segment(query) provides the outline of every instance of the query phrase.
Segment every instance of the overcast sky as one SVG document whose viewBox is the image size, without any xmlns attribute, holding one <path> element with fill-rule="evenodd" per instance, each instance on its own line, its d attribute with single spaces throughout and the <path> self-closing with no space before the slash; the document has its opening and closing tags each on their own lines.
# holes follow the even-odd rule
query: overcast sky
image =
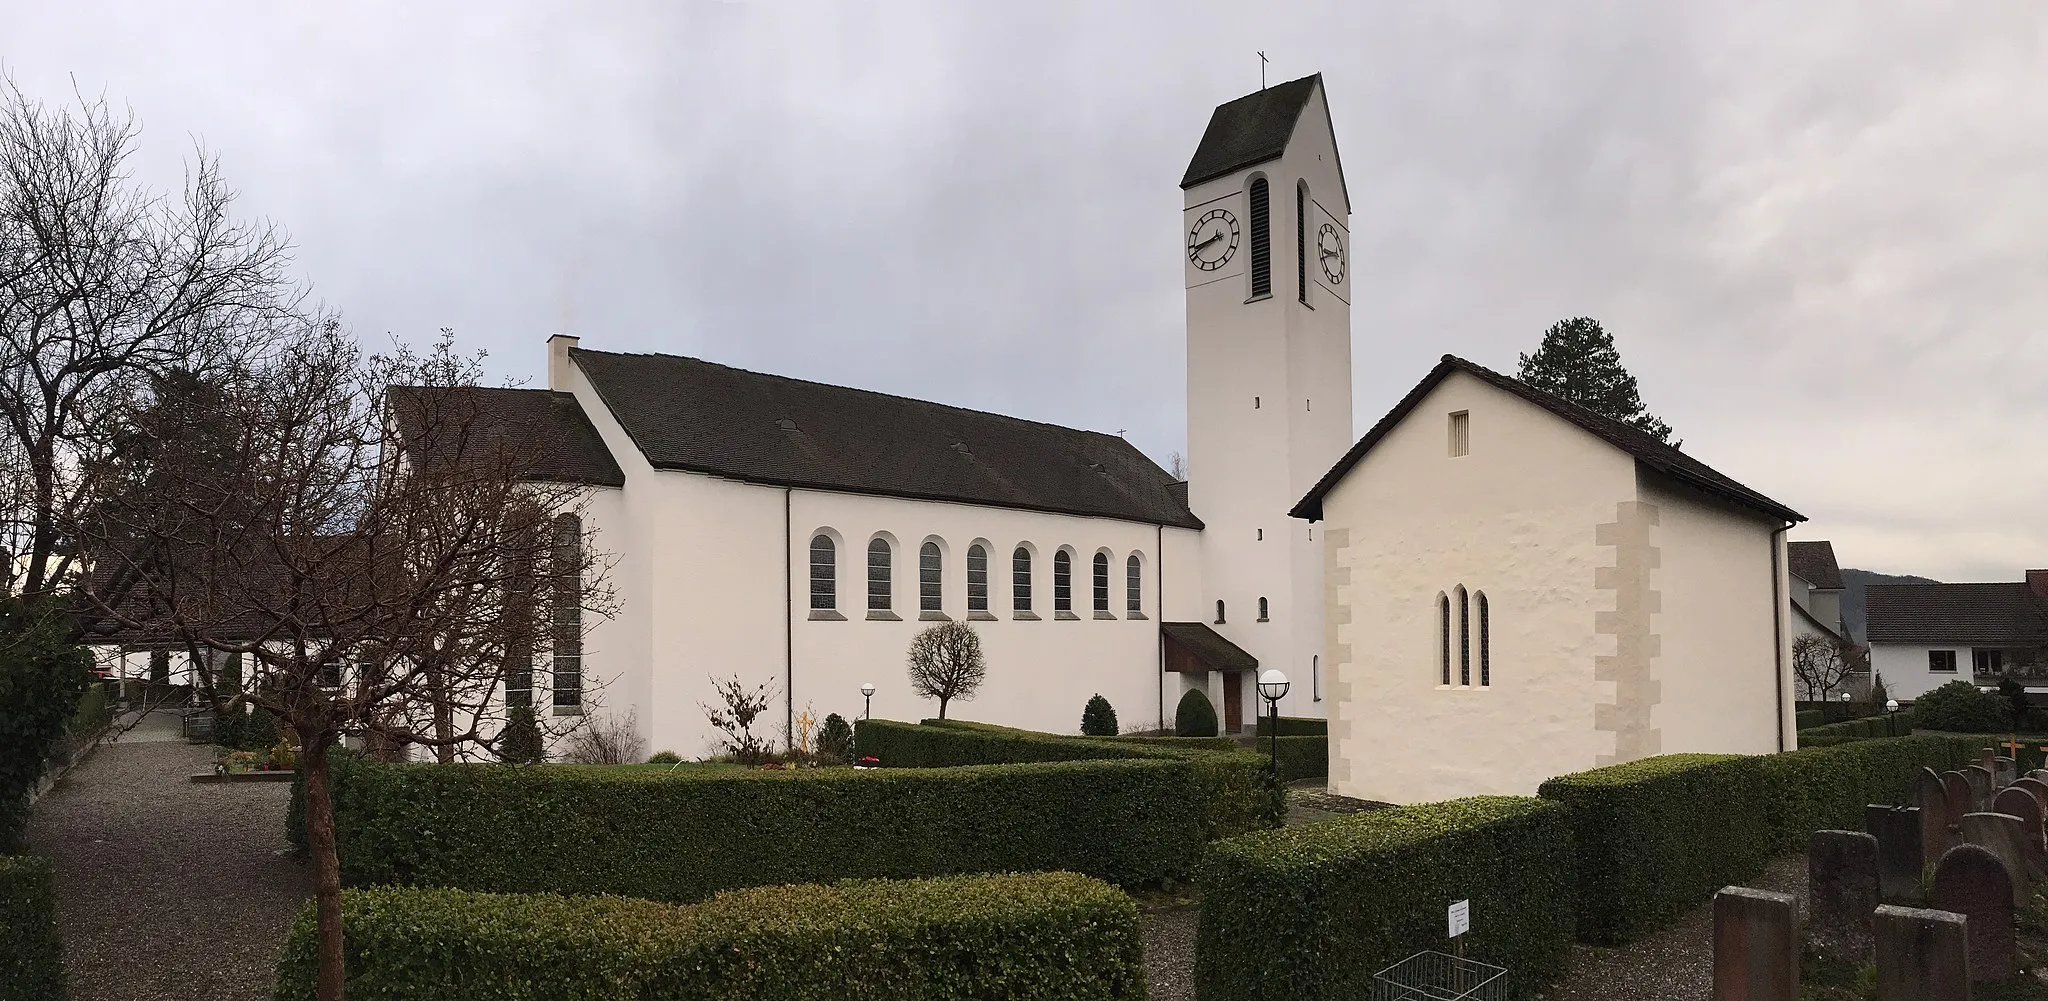
<svg viewBox="0 0 2048 1001">
<path fill-rule="evenodd" d="M 1184 393 L 1179 178 L 1213 106 L 1259 86 L 1257 49 L 1272 57 L 1271 82 L 1323 72 L 1352 199 L 1355 413 L 1362 432 L 1447 351 L 1508 372 L 1553 320 L 1590 314 L 1610 328 L 1650 407 L 1675 427 L 1692 454 L 1809 516 L 1793 538 L 1831 538 L 1844 565 L 1957 580 L 2012 579 L 2048 557 L 2048 6 L 2033 0 L 1906 3 L 1197 3 L 579 3 L 117 4 L 0 0 L 0 64 L 29 92 L 62 100 L 77 86 L 131 105 L 146 128 L 137 176 L 173 187 L 195 140 L 219 154 L 246 210 L 291 230 L 300 273 L 369 342 L 424 341 L 442 326 L 490 354 L 494 375 L 544 385 L 544 337 L 565 328 L 593 348 L 680 354 L 1127 435 L 1158 460 L 1183 446 Z"/>
</svg>

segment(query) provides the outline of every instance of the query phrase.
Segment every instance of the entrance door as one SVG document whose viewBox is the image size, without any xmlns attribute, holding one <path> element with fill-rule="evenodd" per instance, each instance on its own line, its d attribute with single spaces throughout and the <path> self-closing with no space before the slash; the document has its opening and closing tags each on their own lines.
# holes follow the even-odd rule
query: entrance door
<svg viewBox="0 0 2048 1001">
<path fill-rule="evenodd" d="M 1243 727 L 1243 672 L 1227 671 L 1223 673 L 1224 685 L 1224 725 L 1227 732 L 1232 733 L 1240 732 Z"/>
</svg>

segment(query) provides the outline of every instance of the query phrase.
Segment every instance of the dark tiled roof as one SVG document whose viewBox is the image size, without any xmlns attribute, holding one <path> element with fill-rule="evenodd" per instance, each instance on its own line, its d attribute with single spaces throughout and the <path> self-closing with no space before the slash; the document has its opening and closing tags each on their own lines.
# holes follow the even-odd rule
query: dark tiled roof
<svg viewBox="0 0 2048 1001">
<path fill-rule="evenodd" d="M 1866 591 L 1867 616 L 1866 639 L 1872 643 L 1971 645 L 1993 647 L 2024 647 L 2048 644 L 2048 602 L 2035 595 L 2024 583 L 1871 584 Z"/>
<path fill-rule="evenodd" d="M 1185 188 L 1282 156 L 1300 116 L 1321 78 L 1319 74 L 1269 87 L 1216 107 L 1180 185 Z"/>
<path fill-rule="evenodd" d="M 624 354 L 575 349 L 571 356 L 650 463 L 658 468 L 707 473 L 756 483 L 948 501 L 1111 518 L 1189 528 L 1203 527 L 1185 503 L 1185 487 L 1123 438 L 906 398 L 752 372 L 680 356 Z"/>
<path fill-rule="evenodd" d="M 1790 572 L 1815 588 L 1842 589 L 1845 585 L 1830 541 L 1788 542 L 1788 559 Z"/>
<path fill-rule="evenodd" d="M 1258 665 L 1257 659 L 1202 622 L 1162 622 L 1161 629 L 1170 638 L 1189 650 L 1214 670 L 1255 670 Z"/>
<path fill-rule="evenodd" d="M 1318 520 L 1322 517 L 1321 500 L 1385 435 L 1412 411 L 1431 390 L 1454 372 L 1463 372 L 1536 405 L 1630 455 L 1643 468 L 1733 504 L 1788 521 L 1805 521 L 1797 512 L 1729 478 L 1696 459 L 1642 431 L 1456 356 L 1444 355 L 1438 365 L 1344 455 L 1290 512 L 1293 517 Z"/>
<path fill-rule="evenodd" d="M 529 471 L 534 479 L 617 487 L 624 486 L 624 474 L 572 393 L 533 389 L 468 387 L 431 389 L 401 385 L 390 389 L 393 411 L 398 417 L 402 434 L 417 439 L 422 426 L 453 430 L 455 434 L 440 434 L 430 446 L 437 457 L 447 459 L 450 452 L 487 453 L 503 447 L 514 450 L 532 465 Z"/>
</svg>

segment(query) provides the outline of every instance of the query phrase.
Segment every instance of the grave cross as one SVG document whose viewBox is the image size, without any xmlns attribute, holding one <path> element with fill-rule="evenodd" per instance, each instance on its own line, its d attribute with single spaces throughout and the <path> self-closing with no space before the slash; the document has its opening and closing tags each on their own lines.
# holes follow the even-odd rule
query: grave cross
<svg viewBox="0 0 2048 1001">
<path fill-rule="evenodd" d="M 2016 762 L 2018 758 L 2018 753 L 2024 746 L 2017 741 L 2015 735 L 2009 735 L 2008 741 L 2002 743 L 1998 746 L 2005 748 L 2011 752 L 2010 755 Z"/>
</svg>

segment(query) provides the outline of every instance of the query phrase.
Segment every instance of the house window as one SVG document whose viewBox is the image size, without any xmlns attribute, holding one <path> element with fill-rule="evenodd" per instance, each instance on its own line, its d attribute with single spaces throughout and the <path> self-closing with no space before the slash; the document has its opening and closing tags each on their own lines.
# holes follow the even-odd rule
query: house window
<svg viewBox="0 0 2048 1001">
<path fill-rule="evenodd" d="M 919 582 L 920 586 L 920 612 L 942 612 L 942 557 L 938 543 L 927 540 L 920 548 Z"/>
<path fill-rule="evenodd" d="M 1127 612 L 1135 615 L 1142 612 L 1142 565 L 1140 557 L 1134 553 L 1126 559 L 1126 596 Z"/>
<path fill-rule="evenodd" d="M 157 650 L 151 652 L 149 656 L 149 680 L 151 684 L 168 684 L 169 678 L 170 652 L 166 650 Z"/>
<path fill-rule="evenodd" d="M 1055 552 L 1054 563 L 1054 612 L 1071 612 L 1071 554 L 1064 550 Z"/>
<path fill-rule="evenodd" d="M 1309 202 L 1307 186 L 1305 180 L 1297 183 L 1297 203 L 1296 210 L 1297 232 L 1297 280 L 1299 301 L 1304 304 L 1309 303 L 1309 286 L 1307 276 L 1307 210 Z"/>
<path fill-rule="evenodd" d="M 564 512 L 555 518 L 552 555 L 553 613 L 552 617 L 553 669 L 552 704 L 557 707 L 579 707 L 581 702 L 583 636 L 582 607 L 582 529 L 579 516 Z"/>
<path fill-rule="evenodd" d="M 971 545 L 967 555 L 968 606 L 969 612 L 987 612 L 989 608 L 988 585 L 988 550 L 980 544 Z"/>
<path fill-rule="evenodd" d="M 2003 656 L 2003 651 L 1996 649 L 1979 649 L 1974 651 L 1973 657 L 1975 674 L 1984 675 L 1993 675 L 2002 673 L 2004 669 Z"/>
<path fill-rule="evenodd" d="M 1092 577 L 1092 608 L 1094 612 L 1106 614 L 1110 611 L 1110 563 L 1108 554 L 1099 552 L 1093 556 L 1091 565 Z"/>
<path fill-rule="evenodd" d="M 1955 673 L 1957 669 L 1957 660 L 1956 651 L 1952 650 L 1928 650 L 1929 671 L 1935 673 Z"/>
<path fill-rule="evenodd" d="M 1028 549 L 1020 546 L 1014 550 L 1012 559 L 1013 567 L 1013 610 L 1019 612 L 1030 612 L 1032 607 L 1032 556 Z"/>
<path fill-rule="evenodd" d="M 1257 621 L 1261 622 L 1265 622 L 1269 621 L 1269 606 L 1267 597 L 1262 596 L 1257 599 L 1258 609 Z"/>
<path fill-rule="evenodd" d="M 1449 415 L 1449 455 L 1454 458 L 1469 455 L 1469 411 L 1460 411 Z"/>
<path fill-rule="evenodd" d="M 1248 210 L 1250 234 L 1250 294 L 1253 299 L 1271 295 L 1269 203 L 1268 182 L 1263 176 L 1252 180 L 1248 194 Z"/>
<path fill-rule="evenodd" d="M 340 656 L 336 654 L 329 654 L 323 658 L 319 665 L 316 682 L 317 687 L 328 689 L 338 689 L 342 683 L 342 662 Z"/>
<path fill-rule="evenodd" d="M 1437 598 L 1439 617 L 1440 634 L 1439 651 L 1440 683 L 1445 686 L 1451 685 L 1451 627 L 1449 598 L 1440 592 Z"/>
<path fill-rule="evenodd" d="M 868 610 L 873 611 L 889 611 L 892 607 L 892 554 L 889 542 L 885 539 L 877 537 L 870 542 L 868 549 Z"/>
<path fill-rule="evenodd" d="M 1474 598 L 1477 606 L 1478 622 L 1478 639 L 1479 683 L 1482 687 L 1490 686 L 1490 635 L 1489 604 L 1486 595 L 1482 591 L 1475 593 Z"/>
<path fill-rule="evenodd" d="M 833 610 L 836 606 L 836 549 L 833 540 L 823 533 L 814 536 L 810 543 L 810 609 L 815 610 Z"/>
<path fill-rule="evenodd" d="M 1458 614 L 1459 658 L 1459 685 L 1471 686 L 1471 649 L 1470 614 L 1469 603 L 1465 589 L 1460 584 L 1455 590 Z"/>
</svg>

